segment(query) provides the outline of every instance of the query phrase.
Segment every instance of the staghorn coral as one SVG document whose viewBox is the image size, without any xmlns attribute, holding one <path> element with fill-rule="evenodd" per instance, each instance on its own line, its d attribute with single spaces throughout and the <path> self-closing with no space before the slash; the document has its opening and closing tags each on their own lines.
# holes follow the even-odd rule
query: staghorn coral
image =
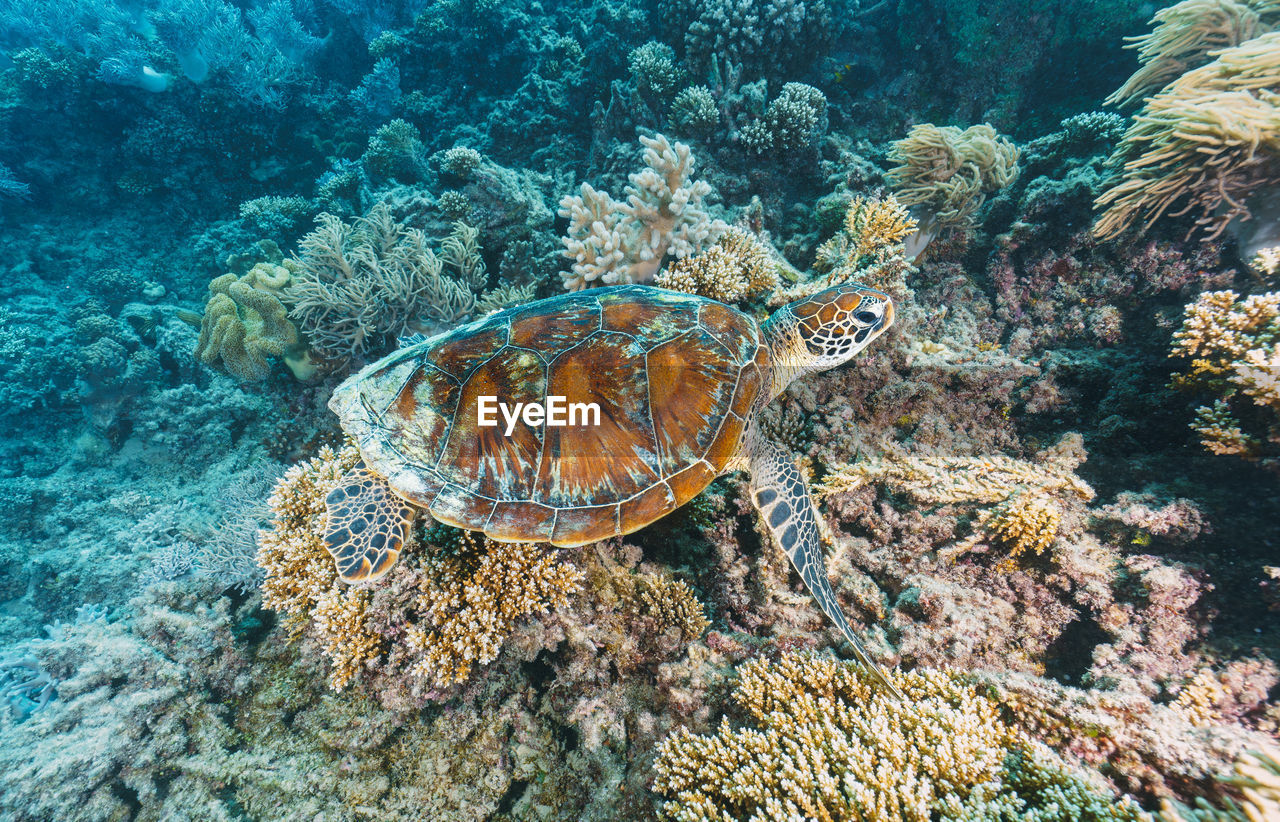
<svg viewBox="0 0 1280 822">
<path fill-rule="evenodd" d="M 843 282 L 856 278 L 849 272 L 871 264 L 882 263 L 892 256 L 902 253 L 902 242 L 918 229 L 918 223 L 893 194 L 883 198 L 854 197 L 847 209 L 841 230 L 818 249 L 814 265 L 816 270 L 826 273 L 830 282 Z"/>
<path fill-rule="evenodd" d="M 688 146 L 678 142 L 673 145 L 664 135 L 640 138 L 645 150 L 643 155 L 647 168 L 631 175 L 625 202 L 615 201 L 608 193 L 596 190 L 584 181 L 577 195 L 566 195 L 560 202 L 560 215 L 570 220 L 568 235 L 563 238 L 564 256 L 574 261 L 570 271 L 561 273 L 566 290 L 579 290 L 592 286 L 651 281 L 668 255 L 681 258 L 700 252 L 711 245 L 729 226 L 708 213 L 703 202 L 713 191 L 709 182 L 691 179 L 695 163 Z"/>
<path fill-rule="evenodd" d="M 630 606 L 637 612 L 653 619 L 658 632 L 662 633 L 672 628 L 676 629 L 686 643 L 698 639 L 709 626 L 704 607 L 694 592 L 684 581 L 676 579 L 667 574 L 642 574 L 636 576 L 634 588 L 624 594 Z"/>
<path fill-rule="evenodd" d="M 1119 180 L 1095 200 L 1095 207 L 1105 209 L 1093 227 L 1097 238 L 1114 238 L 1137 223 L 1144 232 L 1166 213 L 1174 216 L 1199 213 L 1192 230 L 1203 229 L 1211 239 L 1221 234 L 1233 220 L 1251 218 L 1249 194 L 1280 184 L 1280 32 L 1271 32 L 1215 53 L 1213 62 L 1183 74 L 1147 101 L 1108 162 L 1122 169 Z"/>
<path fill-rule="evenodd" d="M 632 50 L 628 56 L 628 67 L 640 90 L 645 93 L 664 98 L 671 94 L 683 79 L 685 73 L 677 64 L 674 51 L 670 46 L 652 40 Z"/>
<path fill-rule="evenodd" d="M 655 278 L 654 284 L 665 288 L 708 297 L 727 303 L 737 302 L 773 291 L 778 285 L 776 266 L 770 249 L 754 235 L 742 228 L 729 228 L 715 244 L 702 253 L 677 260 Z"/>
<path fill-rule="evenodd" d="M 580 584 L 580 574 L 575 568 L 557 561 L 556 555 L 531 544 L 495 542 L 486 538 L 479 546 L 468 535 L 462 540 L 465 547 L 459 556 L 434 555 L 424 560 L 413 606 L 418 621 L 407 629 L 405 636 L 406 650 L 417 657 L 408 672 L 441 690 L 466 680 L 474 664 L 487 664 L 495 659 L 503 643 L 522 618 L 564 606 Z"/>
<path fill-rule="evenodd" d="M 268 357 L 281 358 L 298 379 L 309 379 L 315 369 L 281 298 L 292 281 L 292 268 L 265 262 L 256 265 L 242 277 L 228 272 L 209 283 L 210 296 L 203 317 L 194 356 L 208 365 L 220 365 L 244 383 L 264 380 L 272 372 Z"/>
<path fill-rule="evenodd" d="M 741 665 L 734 700 L 760 727 L 735 729 L 725 722 L 713 736 L 699 736 L 680 728 L 659 746 L 655 789 L 668 798 L 663 809 L 668 818 L 681 821 L 797 819 L 862 820 L 869 822 L 923 822 L 980 818 L 1139 820 L 1144 816 L 1128 798 L 1117 801 L 1048 750 L 1001 720 L 997 704 L 979 694 L 965 676 L 940 670 L 891 674 L 910 699 L 902 702 L 884 698 L 856 667 L 812 655 L 787 653 L 774 662 L 759 657 Z"/>
<path fill-rule="evenodd" d="M 484 284 L 475 277 L 485 269 L 465 253 L 450 251 L 449 243 L 474 244 L 474 234 L 463 240 L 456 222 L 454 236 L 446 241 L 444 261 L 433 252 L 424 233 L 396 221 L 386 204 L 380 202 L 366 215 L 349 224 L 328 212 L 317 217 L 318 228 L 299 241 L 299 254 L 293 259 L 294 279 L 281 296 L 289 306 L 289 314 L 309 340 L 313 350 L 334 365 L 381 353 L 394 341 L 425 322 L 454 325 L 475 311 L 477 288 Z M 447 260 L 458 270 L 458 279 L 442 273 Z"/>
<path fill-rule="evenodd" d="M 1235 46 L 1266 32 L 1280 22 L 1280 3 L 1270 0 L 1185 0 L 1160 10 L 1152 17 L 1153 30 L 1146 35 L 1130 38 L 1127 48 L 1137 49 L 1141 68 L 1105 100 L 1108 105 L 1130 105 L 1156 92 L 1187 71 L 1209 62 L 1214 51 Z"/>
<path fill-rule="evenodd" d="M 1210 391 L 1219 395 L 1212 406 L 1199 406 L 1192 428 L 1200 435 L 1203 446 L 1214 453 L 1256 458 L 1267 456 L 1280 444 L 1280 382 L 1276 381 L 1280 366 L 1280 291 L 1240 298 L 1236 291 L 1206 291 L 1192 304 L 1187 306 L 1182 327 L 1175 335 L 1171 356 L 1190 359 L 1189 371 L 1175 376 L 1174 387 Z M 1245 432 L 1241 415 L 1248 413 L 1257 432 Z"/>
<path fill-rule="evenodd" d="M 671 119 L 676 128 L 682 133 L 697 137 L 706 137 L 713 133 L 719 123 L 720 113 L 711 89 L 705 86 L 699 85 L 683 89 L 675 97 L 671 105 Z"/>
<path fill-rule="evenodd" d="M 921 218 L 923 234 L 931 236 L 943 228 L 969 225 L 988 193 L 1003 188 L 1015 181 L 1019 173 L 1019 150 L 1012 142 L 1001 136 L 988 124 L 975 125 L 963 130 L 953 126 L 938 127 L 928 123 L 913 126 L 906 137 L 893 143 L 888 157 L 896 165 L 885 175 L 901 203 L 917 210 Z"/>
<path fill-rule="evenodd" d="M 984 528 L 996 539 L 1010 548 L 1010 555 L 996 566 L 1007 571 L 1017 567 L 1017 558 L 1025 552 L 1033 551 L 1039 556 L 1052 544 L 1058 533 L 1061 516 L 1061 511 L 1056 502 L 1044 491 L 1024 491 L 1013 496 L 1003 505 L 996 509 L 987 517 L 979 516 L 978 525 Z"/>
</svg>

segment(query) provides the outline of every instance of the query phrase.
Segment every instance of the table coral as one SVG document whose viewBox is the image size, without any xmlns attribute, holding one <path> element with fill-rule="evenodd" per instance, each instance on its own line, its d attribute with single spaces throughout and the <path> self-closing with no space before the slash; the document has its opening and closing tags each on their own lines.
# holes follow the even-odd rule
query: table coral
<svg viewBox="0 0 1280 822">
<path fill-rule="evenodd" d="M 856 667 L 812 655 L 786 654 L 776 661 L 756 658 L 741 666 L 734 699 L 760 728 L 734 728 L 726 722 L 710 737 L 679 729 L 659 746 L 655 789 L 668 798 L 663 811 L 673 820 L 771 820 L 799 818 L 875 822 L 926 822 L 1012 816 L 1038 820 L 1140 820 L 1144 816 L 1129 799 L 1116 800 L 1048 750 L 1002 721 L 997 704 L 981 695 L 963 675 L 939 670 L 891 674 L 909 700 L 886 700 Z"/>
<path fill-rule="evenodd" d="M 574 261 L 570 271 L 561 273 L 567 290 L 579 290 L 591 286 L 650 282 L 669 255 L 681 259 L 706 249 L 729 227 L 722 220 L 712 217 L 703 201 L 714 192 L 708 181 L 691 179 L 696 164 L 688 145 L 678 142 L 673 144 L 662 134 L 641 138 L 645 170 L 631 174 L 624 202 L 616 201 L 608 194 L 583 182 L 578 195 L 566 195 L 560 202 L 560 215 L 570 220 L 568 234 L 563 238 L 564 256 Z"/>
</svg>

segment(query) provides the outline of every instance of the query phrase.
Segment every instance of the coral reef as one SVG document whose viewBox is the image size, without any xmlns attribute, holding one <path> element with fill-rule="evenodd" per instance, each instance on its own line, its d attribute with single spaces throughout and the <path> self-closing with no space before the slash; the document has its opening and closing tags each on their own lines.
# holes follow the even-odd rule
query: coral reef
<svg viewBox="0 0 1280 822">
<path fill-rule="evenodd" d="M 944 227 L 970 225 L 987 194 L 1010 185 L 1019 175 L 1019 152 L 1015 145 L 988 124 L 975 125 L 963 130 L 955 126 L 939 127 L 930 124 L 914 126 L 906 137 L 893 143 L 888 157 L 896 165 L 885 175 L 900 202 L 917 210 L 922 225 L 922 235 L 932 235 Z"/>
<path fill-rule="evenodd" d="M 457 230 L 445 243 L 440 257 L 431 249 L 424 233 L 396 221 L 387 205 L 381 204 L 350 224 L 327 212 L 318 218 L 318 228 L 300 241 L 298 255 L 292 260 L 294 277 L 281 296 L 313 351 L 331 367 L 385 352 L 396 339 L 419 328 L 422 322 L 454 325 L 475 311 L 477 293 L 483 289 L 488 275 L 476 252 L 474 229 Z M 458 273 L 456 278 L 443 273 L 446 262 Z"/>
<path fill-rule="evenodd" d="M 654 284 L 665 288 L 708 297 L 727 303 L 737 302 L 773 291 L 779 283 L 771 250 L 748 232 L 739 228 L 730 228 L 708 249 L 701 253 L 675 261 L 654 279 Z"/>
<path fill-rule="evenodd" d="M 1081 773 L 1001 720 L 997 705 L 983 696 L 961 675 L 932 670 L 893 675 L 897 684 L 908 696 L 907 702 L 887 699 L 852 666 L 813 656 L 788 654 L 772 662 L 757 657 L 740 667 L 733 699 L 760 727 L 735 729 L 725 722 L 713 736 L 697 736 L 681 728 L 659 747 L 655 788 L 669 798 L 663 810 L 675 820 L 814 818 L 818 819 L 909 820 L 992 818 L 1009 815 L 1038 820 L 1139 820 L 1145 817 L 1129 799 L 1115 800 Z"/>
<path fill-rule="evenodd" d="M 703 202 L 714 190 L 705 180 L 691 180 L 695 164 L 689 145 L 671 142 L 663 135 L 652 137 L 643 137 L 645 170 L 631 174 L 625 202 L 614 201 L 610 195 L 583 183 L 579 194 L 565 196 L 560 203 L 560 216 L 570 219 L 568 234 L 564 239 L 564 256 L 574 261 L 570 271 L 561 273 L 566 290 L 577 290 L 599 284 L 610 285 L 651 281 L 669 255 L 680 259 L 699 252 L 711 245 L 729 227 L 722 220 L 712 217 Z"/>
</svg>

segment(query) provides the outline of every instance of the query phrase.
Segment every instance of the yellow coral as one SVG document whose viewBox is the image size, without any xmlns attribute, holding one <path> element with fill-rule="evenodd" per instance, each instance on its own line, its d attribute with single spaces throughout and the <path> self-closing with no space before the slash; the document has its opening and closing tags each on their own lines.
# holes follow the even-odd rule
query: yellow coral
<svg viewBox="0 0 1280 822">
<path fill-rule="evenodd" d="M 1280 291 L 1251 296 L 1241 300 L 1236 292 L 1228 290 L 1201 294 L 1197 301 L 1187 307 L 1182 328 L 1174 335 L 1175 343 L 1171 356 L 1188 358 L 1190 363 L 1189 371 L 1174 378 L 1175 387 L 1214 391 L 1220 395 L 1213 405 L 1198 407 L 1192 427 L 1201 437 L 1202 444 L 1213 453 L 1255 457 L 1262 453 L 1262 439 L 1244 431 L 1231 406 L 1231 400 L 1238 392 L 1266 412 L 1270 421 L 1266 439 L 1280 445 L 1280 337 Z"/>
<path fill-rule="evenodd" d="M 921 124 L 913 127 L 905 138 L 893 143 L 888 158 L 897 164 L 888 172 L 887 178 L 901 202 L 908 206 L 918 206 L 927 211 L 926 230 L 932 232 L 941 227 L 968 224 L 985 199 L 985 194 L 1007 186 L 1017 179 L 1019 151 L 1013 143 L 1002 137 L 988 124 L 975 125 L 963 130 L 956 127 L 938 127 L 931 124 Z"/>
<path fill-rule="evenodd" d="M 210 295 L 201 324 L 201 331 L 195 352 L 196 357 L 208 365 L 221 365 L 234 376 L 246 382 L 265 379 L 272 369 L 266 357 L 281 357 L 299 379 L 307 379 L 314 375 L 315 369 L 280 297 L 283 290 L 291 283 L 292 275 L 290 269 L 282 265 L 265 262 L 256 265 L 242 277 L 229 273 L 215 279 L 209 284 Z"/>
<path fill-rule="evenodd" d="M 1099 239 L 1115 237 L 1140 220 L 1143 231 L 1167 212 L 1175 216 L 1195 211 L 1200 215 L 1195 225 L 1206 230 L 1210 239 L 1219 235 L 1233 220 L 1249 218 L 1248 195 L 1280 184 L 1280 62 L 1280 32 L 1270 32 L 1216 53 L 1212 63 L 1185 73 L 1147 101 L 1110 160 L 1124 169 L 1120 181 L 1096 199 L 1096 207 L 1107 207 L 1092 230 Z"/>
<path fill-rule="evenodd" d="M 767 247 L 750 232 L 734 227 L 725 232 L 715 244 L 702 253 L 676 260 L 655 278 L 655 285 L 674 290 L 707 297 L 726 303 L 732 303 L 772 291 L 778 284 L 776 266 Z"/>
<path fill-rule="evenodd" d="M 1040 556 L 1052 543 L 1057 535 L 1062 511 L 1055 501 L 1041 489 L 1017 494 L 988 518 L 980 518 L 982 526 L 995 538 L 1010 548 L 1010 555 L 996 566 L 1002 570 L 1013 570 L 1019 556 L 1028 551 L 1033 551 Z"/>
<path fill-rule="evenodd" d="M 557 556 L 538 545 L 496 542 L 486 539 L 479 546 L 467 534 L 463 541 L 466 547 L 460 556 L 436 556 L 425 558 L 414 607 L 419 621 L 406 632 L 406 648 L 418 657 L 410 672 L 441 689 L 465 680 L 474 664 L 486 664 L 495 659 L 503 643 L 523 617 L 565 605 L 570 594 L 580 587 L 581 573 L 575 568 L 558 561 Z"/>
<path fill-rule="evenodd" d="M 264 607 L 287 613 L 309 627 L 332 665 L 330 683 L 336 689 L 344 687 L 364 663 L 380 656 L 384 640 L 364 625 L 369 599 L 367 592 L 341 586 L 336 567 L 321 538 L 326 517 L 325 498 L 341 481 L 344 474 L 361 459 L 358 450 L 350 443 L 337 451 L 323 446 L 315 458 L 290 467 L 277 484 L 268 502 L 274 516 L 271 528 L 260 533 L 257 562 L 266 572 L 261 588 Z"/>
<path fill-rule="evenodd" d="M 816 270 L 827 272 L 827 282 L 844 282 L 855 278 L 852 271 L 870 264 L 883 262 L 893 255 L 902 253 L 902 241 L 916 231 L 918 223 L 892 194 L 884 198 L 855 197 L 846 212 L 843 229 L 826 242 L 818 250 L 815 262 Z"/>
<path fill-rule="evenodd" d="M 733 728 L 725 722 L 713 736 L 699 736 L 679 728 L 658 747 L 656 790 L 665 796 L 664 814 L 681 822 L 806 819 L 876 822 L 931 822 L 936 819 L 1015 818 L 1034 807 L 1040 819 L 1139 819 L 1139 811 L 1128 799 L 1117 802 L 1094 790 L 1044 746 L 1033 743 L 1001 719 L 997 704 L 979 694 L 964 675 L 940 671 L 892 672 L 890 676 L 909 699 L 888 699 L 861 667 L 804 654 L 786 654 L 775 662 L 757 658 L 742 665 L 733 698 L 761 728 Z M 1039 801 L 1042 793 L 1057 800 L 1056 817 L 1049 802 Z"/>
<path fill-rule="evenodd" d="M 629 598 L 635 608 L 655 620 L 659 633 L 673 627 L 679 628 L 682 637 L 688 642 L 700 637 L 710 624 L 703 605 L 697 598 L 693 590 L 684 582 L 665 574 L 647 574 L 638 577 L 633 591 L 629 592 Z"/>
<path fill-rule="evenodd" d="M 1273 277 L 1280 273 L 1280 246 L 1261 249 L 1250 262 L 1250 266 L 1265 277 Z"/>
</svg>

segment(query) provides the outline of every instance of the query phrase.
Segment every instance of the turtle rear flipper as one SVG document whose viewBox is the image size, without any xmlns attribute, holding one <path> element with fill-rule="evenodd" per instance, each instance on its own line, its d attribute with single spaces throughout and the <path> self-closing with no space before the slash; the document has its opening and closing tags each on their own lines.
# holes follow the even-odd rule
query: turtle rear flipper
<svg viewBox="0 0 1280 822">
<path fill-rule="evenodd" d="M 901 692 L 868 653 L 844 617 L 827 578 L 817 521 L 818 514 L 803 478 L 790 454 L 776 443 L 761 440 L 751 442 L 750 451 L 752 499 L 775 540 L 793 564 L 821 610 L 835 624 L 852 647 L 856 658 L 885 690 L 898 699 L 904 699 Z"/>
<path fill-rule="evenodd" d="M 326 496 L 327 522 L 324 537 L 326 547 L 335 560 L 339 574 L 343 581 L 350 583 L 377 579 L 387 572 L 396 562 L 409 533 L 415 510 L 392 492 L 387 482 L 360 462 L 343 476 L 341 483 Z"/>
</svg>

